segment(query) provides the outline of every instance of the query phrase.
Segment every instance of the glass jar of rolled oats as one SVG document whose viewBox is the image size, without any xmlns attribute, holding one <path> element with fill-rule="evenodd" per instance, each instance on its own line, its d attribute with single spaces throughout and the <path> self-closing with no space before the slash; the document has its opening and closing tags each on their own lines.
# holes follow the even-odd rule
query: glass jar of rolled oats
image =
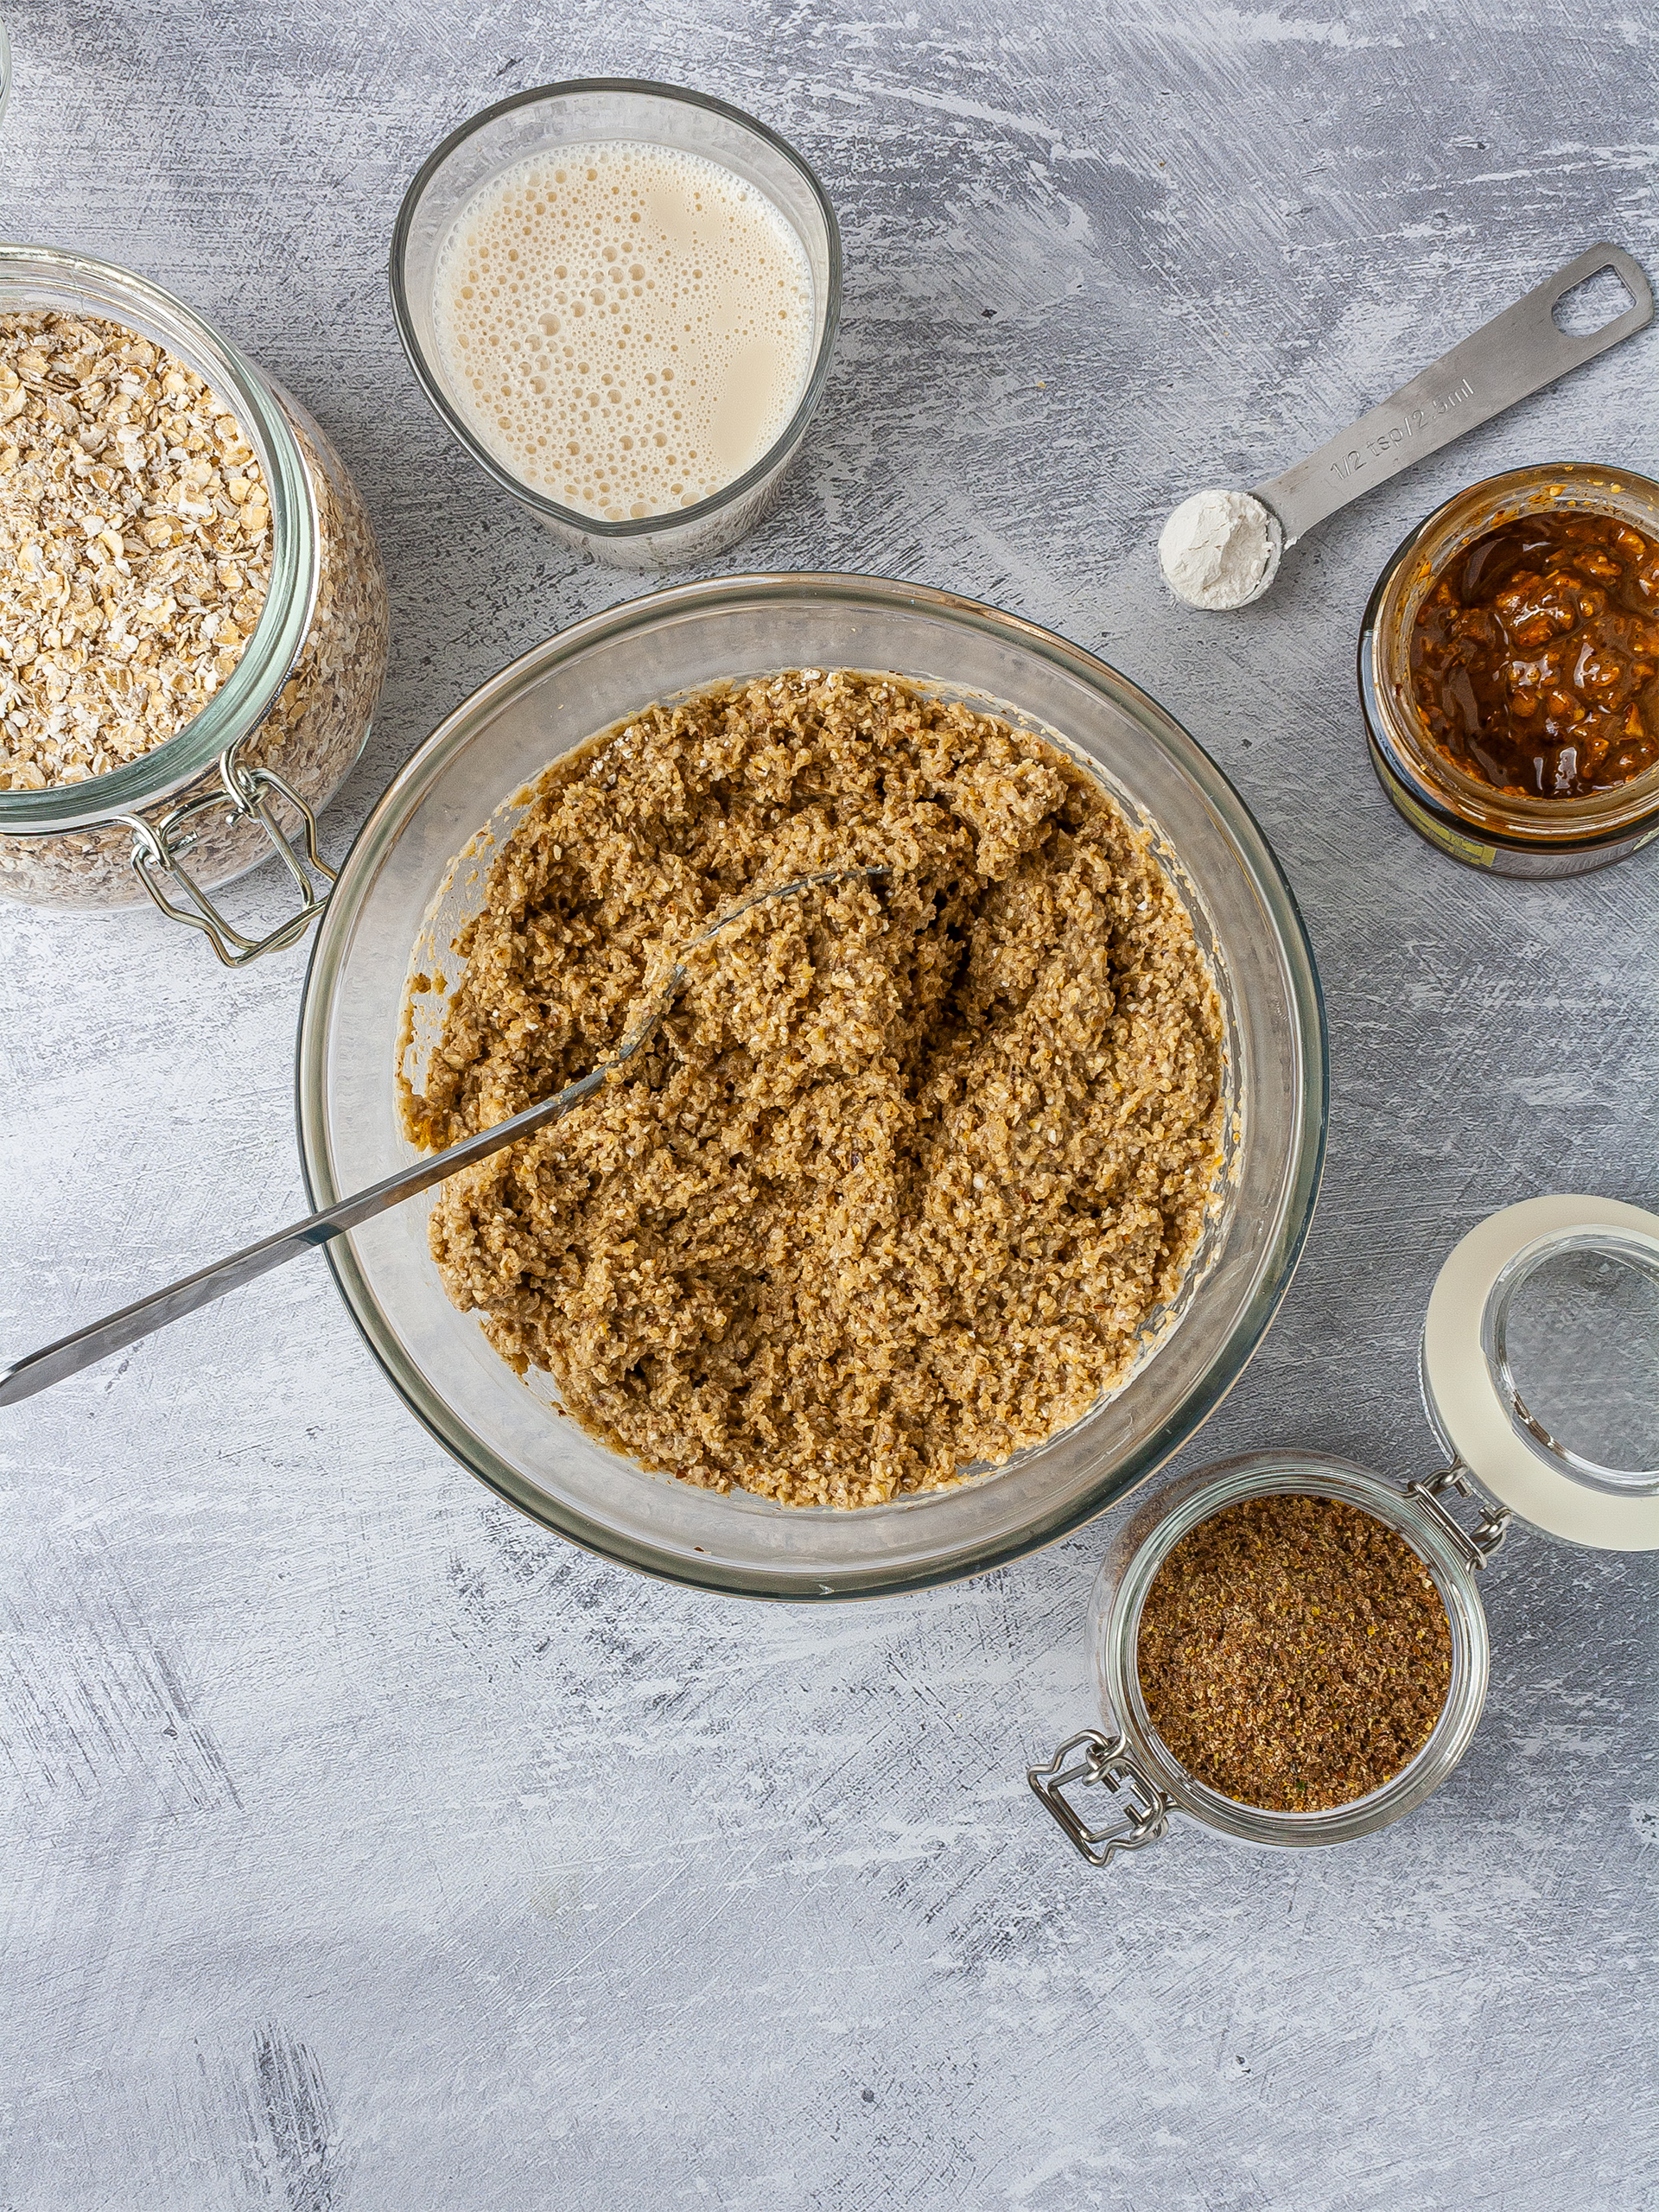
<svg viewBox="0 0 1659 2212">
<path fill-rule="evenodd" d="M 387 660 L 388 605 L 385 573 L 365 509 L 334 448 L 302 406 L 182 303 L 130 271 L 53 248 L 0 245 L 0 895 L 44 906 L 111 910 L 149 900 L 206 936 L 222 962 L 236 966 L 298 939 L 323 902 L 332 875 L 318 857 L 315 822 L 364 747 Z M 295 907 L 276 928 L 257 939 L 238 931 L 209 894 L 275 854 L 293 880 Z"/>
</svg>

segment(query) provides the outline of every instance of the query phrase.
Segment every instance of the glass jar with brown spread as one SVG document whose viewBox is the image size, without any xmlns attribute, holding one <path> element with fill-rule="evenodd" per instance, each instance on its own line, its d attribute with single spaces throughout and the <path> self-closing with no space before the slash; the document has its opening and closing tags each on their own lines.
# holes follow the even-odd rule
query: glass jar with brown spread
<svg viewBox="0 0 1659 2212">
<path fill-rule="evenodd" d="M 1373 591 L 1360 635 L 1357 676 L 1372 763 L 1388 796 L 1414 829 L 1459 860 L 1500 874 L 1548 877 L 1577 874 L 1628 856 L 1659 834 L 1659 485 L 1631 473 L 1573 462 L 1519 469 L 1467 488 L 1431 515 L 1402 545 Z"/>
<path fill-rule="evenodd" d="M 1427 1479 L 1400 1480 L 1316 1452 L 1268 1451 L 1153 1483 L 1119 1526 L 1094 1583 L 1087 1625 L 1103 1720 L 1065 1742 L 1027 1780 L 1079 1853 L 1099 1867 L 1160 1840 L 1178 1815 L 1250 1846 L 1297 1849 L 1357 1840 L 1408 1814 L 1448 1780 L 1473 1739 L 1487 1692 L 1491 1658 L 1481 1572 L 1514 1525 L 1589 1550 L 1659 1550 L 1659 1217 L 1620 1201 L 1573 1194 L 1530 1198 L 1483 1220 L 1455 1246 L 1438 1277 L 1423 1325 L 1420 1363 L 1424 1406 L 1446 1463 Z"/>
</svg>

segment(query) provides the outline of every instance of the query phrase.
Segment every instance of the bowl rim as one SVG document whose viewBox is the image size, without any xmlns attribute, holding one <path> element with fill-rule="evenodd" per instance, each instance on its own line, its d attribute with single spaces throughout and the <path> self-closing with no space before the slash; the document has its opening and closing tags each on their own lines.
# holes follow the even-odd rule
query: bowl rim
<svg viewBox="0 0 1659 2212">
<path fill-rule="evenodd" d="M 623 543 L 694 526 L 723 512 L 766 479 L 798 443 L 819 403 L 830 371 L 842 309 L 843 255 L 839 222 L 821 179 L 797 149 L 759 118 L 712 95 L 655 80 L 622 77 L 594 77 L 558 81 L 529 88 L 480 110 L 448 135 L 419 166 L 400 203 L 390 247 L 389 283 L 393 316 L 403 348 L 425 396 L 450 435 L 498 485 L 553 525 L 602 541 Z M 522 107 L 555 99 L 602 92 L 636 93 L 717 114 L 760 137 L 798 172 L 816 201 L 825 226 L 829 266 L 823 329 L 800 398 L 778 437 L 743 474 L 693 505 L 615 522 L 566 506 L 525 484 L 480 441 L 451 401 L 416 333 L 405 278 L 407 248 L 416 211 L 430 181 L 451 155 L 486 124 Z"/>
<path fill-rule="evenodd" d="M 368 888 L 425 791 L 476 728 L 558 664 L 664 616 L 806 600 L 919 608 L 964 625 L 979 625 L 1046 659 L 1127 709 L 1192 779 L 1221 823 L 1272 923 L 1283 957 L 1300 1074 L 1293 1160 L 1260 1274 L 1244 1310 L 1189 1391 L 1166 1419 L 1071 1499 L 995 1538 L 965 1543 L 920 1567 L 866 1563 L 813 1575 L 698 1560 L 668 1546 L 621 1538 L 567 1501 L 532 1484 L 479 1437 L 404 1354 L 396 1332 L 362 1273 L 347 1235 L 323 1248 L 346 1310 L 392 1386 L 435 1442 L 506 1502 L 589 1553 L 672 1583 L 737 1596 L 814 1602 L 906 1593 L 985 1573 L 1065 1537 L 1147 1479 L 1187 1442 L 1231 1389 L 1267 1332 L 1294 1275 L 1315 1210 L 1325 1158 L 1329 1111 L 1329 1051 L 1324 996 L 1306 926 L 1287 877 L 1255 817 L 1217 764 L 1169 713 L 1111 664 L 1027 620 L 950 591 L 874 575 L 778 570 L 673 585 L 593 614 L 519 655 L 454 708 L 401 767 L 363 823 L 345 858 L 309 955 L 296 1028 L 294 1099 L 301 1169 L 310 1205 L 320 1210 L 338 1200 L 327 1147 L 324 1095 L 331 1007 L 361 887 Z"/>
</svg>

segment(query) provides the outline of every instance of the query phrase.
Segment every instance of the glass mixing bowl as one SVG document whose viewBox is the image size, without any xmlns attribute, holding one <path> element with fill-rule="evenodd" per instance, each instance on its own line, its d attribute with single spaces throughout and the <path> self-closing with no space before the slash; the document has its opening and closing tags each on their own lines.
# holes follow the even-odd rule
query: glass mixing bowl
<svg viewBox="0 0 1659 2212">
<path fill-rule="evenodd" d="M 520 817 L 524 786 L 554 758 L 645 705 L 728 678 L 804 666 L 898 672 L 927 690 L 997 707 L 1065 746 L 1147 830 L 1190 910 L 1224 1003 L 1231 1091 L 1225 1189 L 1185 1288 L 1127 1383 L 1069 1429 L 962 1486 L 855 1511 L 790 1509 L 746 1493 L 722 1496 L 642 1471 L 557 1414 L 550 1377 L 520 1381 L 446 1296 L 426 1243 L 427 1201 L 409 1204 L 327 1248 L 346 1304 L 397 1389 L 433 1435 L 497 1492 L 549 1528 L 605 1556 L 671 1580 L 735 1593 L 791 1599 L 836 1598 L 908 1590 L 983 1571 L 1065 1535 L 1146 1478 L 1188 1439 L 1241 1373 L 1286 1290 L 1313 1210 L 1323 1155 L 1328 1084 L 1324 1013 L 1313 961 L 1291 891 L 1260 829 L 1214 763 L 1154 702 L 1104 663 L 1020 620 L 957 596 L 879 578 L 784 573 L 667 588 L 580 623 L 511 664 L 453 713 L 404 767 L 369 817 L 339 877 L 314 949 L 300 1020 L 296 1081 L 302 1170 L 316 1207 L 387 1176 L 413 1156 L 397 1129 L 394 1078 L 405 986 L 417 937 L 442 944 L 482 898 L 488 848 L 452 872 L 454 860 L 486 827 L 499 841 Z"/>
</svg>

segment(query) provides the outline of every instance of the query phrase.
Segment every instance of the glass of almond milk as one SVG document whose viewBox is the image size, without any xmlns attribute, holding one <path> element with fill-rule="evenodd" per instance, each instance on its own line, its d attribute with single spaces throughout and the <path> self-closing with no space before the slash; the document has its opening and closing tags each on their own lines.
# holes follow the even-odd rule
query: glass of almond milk
<svg viewBox="0 0 1659 2212">
<path fill-rule="evenodd" d="M 762 517 L 803 437 L 827 378 L 841 301 L 841 243 L 836 216 L 815 174 L 794 150 L 763 124 L 720 101 L 662 85 L 594 79 L 529 90 L 476 115 L 434 151 L 407 190 L 393 234 L 391 290 L 400 334 L 418 378 L 448 429 L 481 467 L 566 542 L 622 568 L 661 570 L 699 563 L 735 544 Z"/>
</svg>

